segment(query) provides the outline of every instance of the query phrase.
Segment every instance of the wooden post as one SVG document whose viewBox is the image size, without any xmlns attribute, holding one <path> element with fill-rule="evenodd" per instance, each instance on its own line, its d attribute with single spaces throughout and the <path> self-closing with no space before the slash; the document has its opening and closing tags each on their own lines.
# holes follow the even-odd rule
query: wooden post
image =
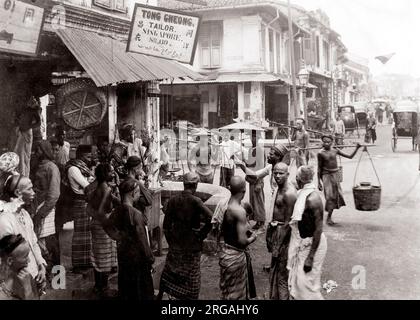
<svg viewBox="0 0 420 320">
<path fill-rule="evenodd" d="M 293 28 L 291 14 L 291 9 L 290 0 L 287 1 L 288 7 L 288 20 L 289 46 L 289 50 L 291 69 L 292 85 L 293 105 L 293 109 L 295 117 L 295 118 L 299 117 L 298 107 L 297 102 L 296 79 L 295 60 L 294 51 L 294 47 Z"/>
</svg>

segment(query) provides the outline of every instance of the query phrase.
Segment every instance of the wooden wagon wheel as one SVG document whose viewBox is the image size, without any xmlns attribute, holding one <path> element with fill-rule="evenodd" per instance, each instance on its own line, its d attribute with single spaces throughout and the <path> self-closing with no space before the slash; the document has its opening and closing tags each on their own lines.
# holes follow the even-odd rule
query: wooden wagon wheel
<svg viewBox="0 0 420 320">
<path fill-rule="evenodd" d="M 79 78 L 70 81 L 61 87 L 57 92 L 58 104 L 61 109 L 61 115 L 65 123 L 72 128 L 79 130 L 86 129 L 100 124 L 107 111 L 106 95 L 102 90 L 96 87 L 94 83 L 89 79 L 83 78 Z"/>
</svg>

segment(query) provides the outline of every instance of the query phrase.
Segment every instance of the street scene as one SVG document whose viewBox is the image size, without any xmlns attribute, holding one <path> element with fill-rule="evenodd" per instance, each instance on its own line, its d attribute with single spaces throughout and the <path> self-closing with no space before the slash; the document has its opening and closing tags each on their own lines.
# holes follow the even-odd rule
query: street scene
<svg viewBox="0 0 420 320">
<path fill-rule="evenodd" d="M 412 13 L 420 8 L 415 0 L 380 2 L 376 0 L 346 2 L 326 0 L 114 0 L 0 0 L 0 143 L 0 300 L 91 300 L 160 301 L 162 305 L 174 300 L 416 300 L 420 298 L 417 267 L 420 263 L 420 244 L 417 197 L 420 192 L 420 65 L 417 58 L 420 48 L 398 35 L 419 23 Z"/>
</svg>

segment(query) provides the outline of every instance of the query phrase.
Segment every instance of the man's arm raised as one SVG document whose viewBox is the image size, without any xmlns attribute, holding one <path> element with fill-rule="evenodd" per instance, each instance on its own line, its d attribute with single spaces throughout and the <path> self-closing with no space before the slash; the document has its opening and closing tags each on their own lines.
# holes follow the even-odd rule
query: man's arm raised
<svg viewBox="0 0 420 320">
<path fill-rule="evenodd" d="M 358 143 L 357 142 L 356 147 L 352 154 L 350 154 L 350 155 L 343 152 L 339 149 L 337 149 L 337 154 L 345 158 L 352 159 L 356 154 L 359 149 L 360 149 L 361 145 Z"/>
</svg>

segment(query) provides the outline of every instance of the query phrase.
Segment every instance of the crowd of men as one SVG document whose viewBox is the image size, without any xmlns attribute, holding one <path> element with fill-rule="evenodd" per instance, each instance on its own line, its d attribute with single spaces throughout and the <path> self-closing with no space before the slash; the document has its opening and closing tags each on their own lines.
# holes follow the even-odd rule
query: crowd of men
<svg viewBox="0 0 420 320">
<path fill-rule="evenodd" d="M 60 234 L 66 221 L 73 221 L 74 227 L 71 249 L 72 273 L 85 273 L 94 268 L 95 291 L 100 298 L 111 297 L 108 281 L 110 274 L 118 272 L 118 297 L 127 300 L 155 300 L 152 275 L 154 259 L 145 211 L 153 202 L 145 177 L 150 165 L 157 162 L 150 148 L 150 141 L 138 139 L 133 125 L 125 124 L 120 131 L 121 143 L 111 147 L 105 139 L 97 139 L 97 157 L 93 157 L 91 145 L 78 145 L 75 159 L 70 159 L 70 145 L 65 140 L 65 131 L 58 127 L 52 141 L 42 140 L 35 145 L 35 156 L 33 164 L 12 151 L 0 155 L 0 298 L 5 299 L 37 299 L 45 291 L 53 266 L 61 264 Z M 304 128 L 304 120 L 298 119 L 294 157 L 284 145 L 272 146 L 266 160 L 263 147 L 259 145 L 255 134 L 252 138 L 255 147 L 249 151 L 256 161 L 250 165 L 237 157 L 238 146 L 227 137 L 221 142 L 226 158 L 222 163 L 220 184 L 230 190 L 231 196 L 218 219 L 223 245 L 219 253 L 221 299 L 235 300 L 256 298 L 256 293 L 249 247 L 256 240 L 268 221 L 266 236 L 267 249 L 272 255 L 269 271 L 269 299 L 322 299 L 320 280 L 322 266 L 328 245 L 323 230 L 323 213 L 328 212 L 327 224 L 333 225 L 332 212 L 345 204 L 341 189 L 337 156 L 353 158 L 359 149 L 359 144 L 351 155 L 333 147 L 334 136 L 327 134 L 322 137 L 323 147 L 318 154 L 318 187 L 314 181 L 315 169 L 308 164 L 309 137 Z M 213 213 L 196 194 L 198 183 L 207 181 L 208 176 L 202 169 L 208 164 L 204 163 L 183 176 L 184 190 L 164 204 L 163 229 L 169 248 L 161 278 L 158 299 L 166 294 L 172 299 L 198 299 L 201 285 L 200 266 L 204 240 L 212 229 Z M 272 191 L 269 212 L 265 210 L 264 178 L 271 175 L 270 183 Z M 289 168 L 294 159 L 298 168 L 295 180 L 289 177 Z M 250 194 L 249 204 L 243 202 L 248 181 Z M 245 174 L 245 178 L 235 174 L 235 167 L 239 167 Z M 325 208 L 319 192 L 323 190 L 326 201 Z M 255 221 L 254 227 L 250 228 L 250 221 Z"/>
</svg>

